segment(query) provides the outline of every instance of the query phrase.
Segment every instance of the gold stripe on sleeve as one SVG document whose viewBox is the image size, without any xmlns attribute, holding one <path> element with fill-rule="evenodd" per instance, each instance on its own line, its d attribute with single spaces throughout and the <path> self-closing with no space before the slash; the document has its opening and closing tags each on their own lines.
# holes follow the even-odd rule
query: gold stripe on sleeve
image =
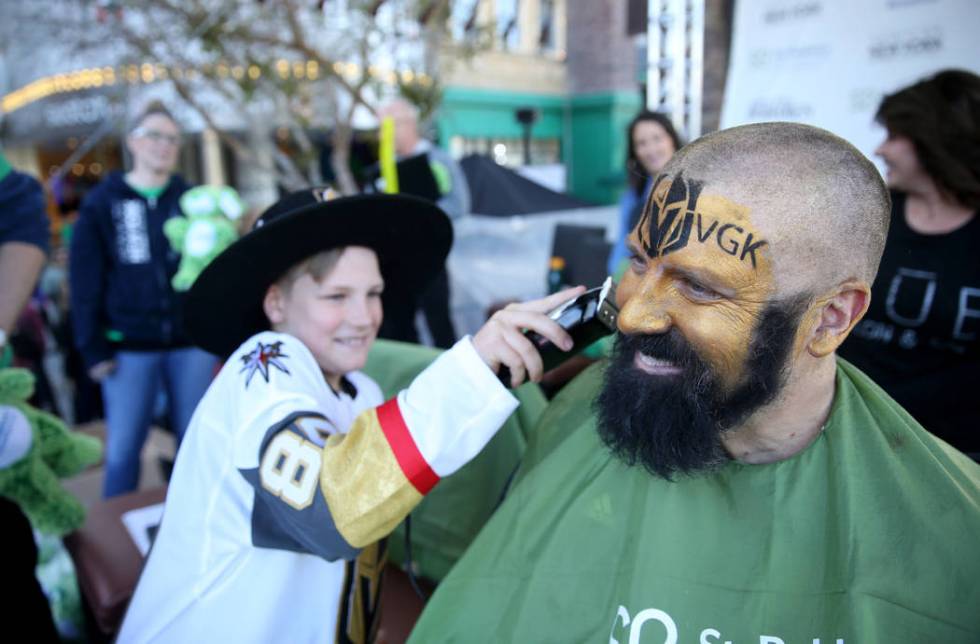
<svg viewBox="0 0 980 644">
<path fill-rule="evenodd" d="M 372 409 L 364 412 L 358 416 L 348 434 L 331 436 L 324 447 L 320 479 L 321 489 L 337 528 L 346 541 L 355 547 L 364 547 L 388 535 L 424 497 L 405 476 L 379 424 L 376 412 Z"/>
</svg>

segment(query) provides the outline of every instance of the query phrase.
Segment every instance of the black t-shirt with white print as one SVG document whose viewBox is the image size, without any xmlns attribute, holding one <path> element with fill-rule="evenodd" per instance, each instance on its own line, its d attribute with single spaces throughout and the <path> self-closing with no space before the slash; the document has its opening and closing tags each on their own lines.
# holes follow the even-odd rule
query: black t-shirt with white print
<svg viewBox="0 0 980 644">
<path fill-rule="evenodd" d="M 868 313 L 841 348 L 840 354 L 868 374 L 928 430 L 963 451 L 977 456 L 980 451 L 980 217 L 975 215 L 966 225 L 948 234 L 924 235 L 911 230 L 905 219 L 905 195 L 894 192 L 891 225 L 878 276 L 872 288 L 872 299 Z"/>
</svg>

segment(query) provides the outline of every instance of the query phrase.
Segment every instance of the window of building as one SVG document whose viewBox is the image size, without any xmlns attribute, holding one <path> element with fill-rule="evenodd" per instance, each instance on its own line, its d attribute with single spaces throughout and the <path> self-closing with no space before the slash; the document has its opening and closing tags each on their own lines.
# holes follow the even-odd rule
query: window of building
<svg viewBox="0 0 980 644">
<path fill-rule="evenodd" d="M 538 43 L 541 51 L 551 52 L 555 50 L 555 27 L 554 23 L 555 9 L 554 11 L 555 0 L 540 0 L 540 27 Z"/>
<path fill-rule="evenodd" d="M 648 14 L 648 0 L 628 0 L 627 9 L 627 35 L 631 36 L 641 34 L 645 35 L 647 30 Z"/>
<path fill-rule="evenodd" d="M 497 32 L 502 48 L 508 51 L 514 51 L 518 49 L 520 44 L 519 5 L 519 0 L 497 0 L 496 5 L 496 20 Z"/>
<path fill-rule="evenodd" d="M 461 41 L 475 39 L 478 27 L 477 23 L 480 0 L 456 0 L 452 5 L 450 22 L 452 35 L 456 40 Z"/>
</svg>

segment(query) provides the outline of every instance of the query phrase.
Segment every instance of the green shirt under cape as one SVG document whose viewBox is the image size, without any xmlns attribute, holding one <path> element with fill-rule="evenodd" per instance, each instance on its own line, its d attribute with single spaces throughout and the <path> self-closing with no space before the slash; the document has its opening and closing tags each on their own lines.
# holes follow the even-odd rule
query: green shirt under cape
<svg viewBox="0 0 980 644">
<path fill-rule="evenodd" d="M 652 643 L 866 644 L 876 642 L 978 642 L 980 631 L 980 467 L 927 432 L 857 369 L 839 360 L 835 401 L 825 431 L 806 449 L 788 460 L 764 465 L 729 464 L 709 475 L 666 482 L 617 460 L 599 443 L 590 406 L 601 384 L 601 364 L 574 380 L 549 407 L 531 437 L 523 467 L 509 496 L 433 596 L 409 642 Z"/>
</svg>

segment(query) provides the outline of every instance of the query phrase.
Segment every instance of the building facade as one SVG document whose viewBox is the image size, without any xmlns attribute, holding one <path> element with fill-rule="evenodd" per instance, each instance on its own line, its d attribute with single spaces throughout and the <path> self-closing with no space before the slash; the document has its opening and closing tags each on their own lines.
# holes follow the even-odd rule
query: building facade
<svg viewBox="0 0 980 644">
<path fill-rule="evenodd" d="M 471 60 L 449 65 L 445 78 L 446 90 L 436 123 L 441 143 L 457 154 L 484 153 L 509 166 L 522 164 L 525 128 L 517 119 L 518 110 L 532 110 L 537 117 L 530 126 L 530 160 L 532 164 L 559 164 L 568 192 L 593 203 L 613 203 L 624 183 L 625 126 L 642 104 L 641 85 L 638 81 L 638 38 L 627 33 L 628 0 L 520 0 L 476 0 L 469 10 L 493 30 L 493 48 L 475 55 Z"/>
</svg>

